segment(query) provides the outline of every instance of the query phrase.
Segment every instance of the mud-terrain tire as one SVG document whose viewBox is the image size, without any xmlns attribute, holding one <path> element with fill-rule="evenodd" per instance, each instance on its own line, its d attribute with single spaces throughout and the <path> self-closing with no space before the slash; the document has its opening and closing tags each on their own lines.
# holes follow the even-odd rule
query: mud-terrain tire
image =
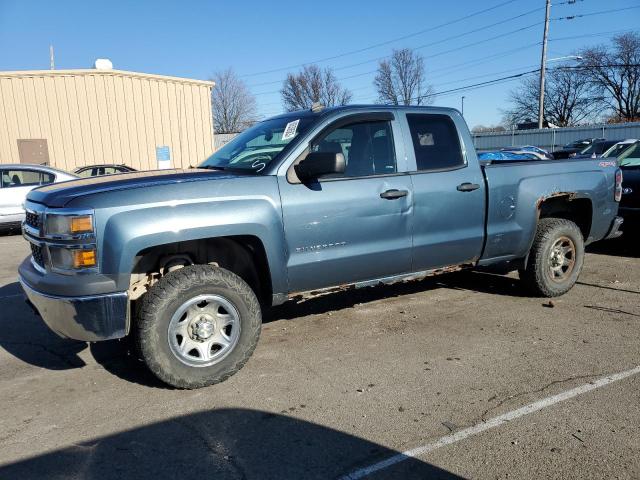
<svg viewBox="0 0 640 480">
<path fill-rule="evenodd" d="M 262 320 L 260 305 L 255 294 L 246 282 L 232 272 L 218 267 L 206 265 L 196 265 L 182 268 L 167 274 L 144 295 L 133 329 L 139 354 L 150 370 L 162 381 L 177 388 L 192 389 L 203 387 L 224 381 L 242 368 L 254 351 L 260 335 Z"/>
<path fill-rule="evenodd" d="M 562 295 L 570 290 L 577 280 L 582 269 L 584 258 L 584 242 L 582 234 L 578 226 L 572 221 L 560 218 L 544 218 L 539 221 L 533 243 L 530 252 L 526 268 L 519 271 L 520 277 L 526 287 L 532 294 L 545 297 L 554 297 Z"/>
</svg>

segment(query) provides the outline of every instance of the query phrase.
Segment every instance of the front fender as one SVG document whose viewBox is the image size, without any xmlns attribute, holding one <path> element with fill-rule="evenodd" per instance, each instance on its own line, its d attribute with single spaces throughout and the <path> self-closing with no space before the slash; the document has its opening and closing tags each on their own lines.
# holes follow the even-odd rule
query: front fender
<svg viewBox="0 0 640 480">
<path fill-rule="evenodd" d="M 123 281 L 123 274 L 130 274 L 135 258 L 141 251 L 151 247 L 185 241 L 229 236 L 246 235 L 257 237 L 265 248 L 274 294 L 287 292 L 285 243 L 279 206 L 268 197 L 262 196 L 243 197 L 239 198 L 228 197 L 193 201 L 183 203 L 173 202 L 149 205 L 132 210 L 123 209 L 108 215 L 103 224 L 103 230 L 100 234 L 101 243 L 99 247 L 100 255 L 101 272 L 107 274 L 118 274 L 119 281 Z"/>
</svg>

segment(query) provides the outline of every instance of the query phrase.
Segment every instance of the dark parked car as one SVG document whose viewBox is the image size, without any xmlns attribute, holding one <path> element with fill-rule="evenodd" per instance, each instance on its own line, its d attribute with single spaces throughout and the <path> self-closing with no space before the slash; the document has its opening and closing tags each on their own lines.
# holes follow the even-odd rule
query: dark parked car
<svg viewBox="0 0 640 480">
<path fill-rule="evenodd" d="M 601 156 L 610 148 L 620 142 L 620 140 L 599 140 L 594 142 L 590 145 L 579 152 L 575 154 L 571 154 L 569 158 L 596 158 Z"/>
<path fill-rule="evenodd" d="M 580 152 L 589 146 L 596 142 L 605 140 L 602 138 L 590 138 L 578 140 L 563 146 L 560 150 L 553 152 L 553 157 L 556 159 L 562 159 L 569 158 L 572 154 L 576 154 Z"/>
<path fill-rule="evenodd" d="M 116 165 L 114 164 L 105 164 L 101 165 L 93 165 L 81 167 L 77 168 L 73 173 L 80 177 L 90 177 L 122 173 L 135 172 L 136 170 L 128 166 L 121 164 Z"/>
<path fill-rule="evenodd" d="M 609 158 L 614 159 L 615 157 L 619 161 L 628 156 L 629 150 L 633 148 L 640 140 L 636 139 L 627 139 L 617 143 L 611 147 L 602 154 L 602 158 Z"/>
</svg>

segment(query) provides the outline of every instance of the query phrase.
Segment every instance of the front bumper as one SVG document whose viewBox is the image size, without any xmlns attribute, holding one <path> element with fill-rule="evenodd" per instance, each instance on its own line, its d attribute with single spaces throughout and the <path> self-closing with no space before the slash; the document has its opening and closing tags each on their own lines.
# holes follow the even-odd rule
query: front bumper
<svg viewBox="0 0 640 480">
<path fill-rule="evenodd" d="M 73 297 L 52 295 L 46 294 L 35 290 L 26 283 L 21 274 L 20 282 L 30 303 L 40 315 L 49 328 L 60 336 L 83 341 L 97 341 L 115 339 L 123 337 L 129 332 L 130 311 L 127 292 L 122 292 L 98 295 Z"/>
<path fill-rule="evenodd" d="M 623 232 L 620 229 L 624 221 L 622 217 L 618 216 L 616 216 L 613 221 L 608 233 L 605 237 L 605 239 L 609 239 L 616 238 L 622 235 Z"/>
</svg>

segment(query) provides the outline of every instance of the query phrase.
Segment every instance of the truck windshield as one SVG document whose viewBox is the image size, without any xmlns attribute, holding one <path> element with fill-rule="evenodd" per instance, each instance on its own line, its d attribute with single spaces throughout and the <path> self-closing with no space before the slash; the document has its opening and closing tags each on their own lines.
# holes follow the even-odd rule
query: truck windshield
<svg viewBox="0 0 640 480">
<path fill-rule="evenodd" d="M 624 167 L 640 167 L 640 142 L 635 144 L 621 155 L 620 159 L 619 166 Z"/>
<path fill-rule="evenodd" d="M 295 138 L 304 133 L 313 120 L 309 117 L 304 117 L 286 116 L 288 117 L 271 119 L 259 123 L 240 134 L 205 160 L 199 168 L 208 168 L 243 171 L 254 173 L 259 173 L 265 170 L 267 166 L 275 160 Z"/>
<path fill-rule="evenodd" d="M 618 143 L 612 147 L 603 154 L 603 158 L 608 158 L 619 157 L 626 149 L 630 147 L 631 144 L 627 143 Z"/>
</svg>

